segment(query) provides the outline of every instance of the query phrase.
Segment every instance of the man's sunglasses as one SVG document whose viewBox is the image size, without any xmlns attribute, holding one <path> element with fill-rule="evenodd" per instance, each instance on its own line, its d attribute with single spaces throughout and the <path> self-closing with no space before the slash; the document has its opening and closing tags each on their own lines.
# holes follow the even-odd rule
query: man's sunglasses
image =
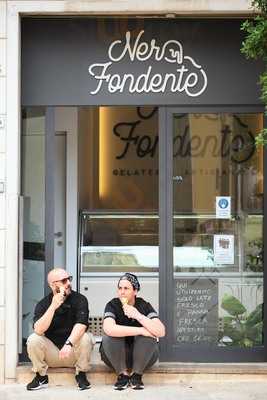
<svg viewBox="0 0 267 400">
<path fill-rule="evenodd" d="M 60 282 L 63 284 L 66 284 L 68 280 L 71 282 L 72 282 L 73 278 L 73 276 L 69 276 L 65 278 L 62 278 L 64 279 L 54 281 L 53 283 Z"/>
</svg>

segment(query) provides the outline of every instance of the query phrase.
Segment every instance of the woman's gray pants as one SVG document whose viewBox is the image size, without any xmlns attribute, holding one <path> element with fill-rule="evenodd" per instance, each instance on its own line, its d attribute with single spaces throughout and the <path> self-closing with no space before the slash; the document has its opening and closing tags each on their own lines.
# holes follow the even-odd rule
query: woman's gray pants
<svg viewBox="0 0 267 400">
<path fill-rule="evenodd" d="M 157 361 L 159 354 L 158 344 L 156 339 L 149 337 L 142 336 L 130 337 L 112 337 L 104 335 L 102 341 L 100 348 L 101 360 L 107 365 L 115 370 L 118 375 L 130 368 L 132 371 L 142 375 L 145 369 L 149 368 Z"/>
</svg>

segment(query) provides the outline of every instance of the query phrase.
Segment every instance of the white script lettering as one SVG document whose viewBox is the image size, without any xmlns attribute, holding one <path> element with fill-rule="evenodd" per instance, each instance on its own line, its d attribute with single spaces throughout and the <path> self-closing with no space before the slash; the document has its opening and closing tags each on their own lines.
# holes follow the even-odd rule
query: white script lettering
<svg viewBox="0 0 267 400">
<path fill-rule="evenodd" d="M 108 50 L 109 61 L 105 63 L 96 63 L 89 66 L 88 71 L 91 76 L 93 76 L 97 83 L 96 88 L 89 93 L 94 96 L 102 89 L 107 89 L 109 93 L 123 93 L 126 89 L 130 93 L 166 93 L 167 90 L 172 93 L 180 93 L 184 92 L 191 97 L 196 97 L 202 94 L 206 90 L 207 84 L 207 76 L 201 65 L 197 64 L 195 60 L 189 56 L 184 56 L 183 48 L 180 42 L 173 40 L 166 41 L 162 47 L 158 46 L 154 38 L 149 43 L 140 40 L 145 31 L 141 30 L 132 45 L 131 43 L 131 31 L 125 33 L 125 41 L 117 40 L 111 43 Z M 119 74 L 117 68 L 115 74 L 112 70 L 112 67 L 128 56 L 130 62 L 144 62 L 150 60 L 157 62 L 164 61 L 168 63 L 176 65 L 172 73 L 165 73 L 164 75 L 159 73 L 153 73 L 153 69 L 152 65 L 148 65 L 145 71 L 137 76 L 131 73 Z"/>
</svg>

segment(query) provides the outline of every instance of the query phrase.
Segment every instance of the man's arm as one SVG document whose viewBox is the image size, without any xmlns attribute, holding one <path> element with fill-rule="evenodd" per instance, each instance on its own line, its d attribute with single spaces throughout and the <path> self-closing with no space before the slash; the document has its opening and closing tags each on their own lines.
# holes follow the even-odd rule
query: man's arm
<svg viewBox="0 0 267 400">
<path fill-rule="evenodd" d="M 79 295 L 78 301 L 75 307 L 75 322 L 72 329 L 71 333 L 67 339 L 71 344 L 64 344 L 59 353 L 59 358 L 62 359 L 68 357 L 73 350 L 72 346 L 78 343 L 88 328 L 89 312 L 88 306 L 88 302 L 85 296 Z"/>
<path fill-rule="evenodd" d="M 144 327 L 133 327 L 121 325 L 117 325 L 115 320 L 110 317 L 108 317 L 104 319 L 103 326 L 104 333 L 108 336 L 116 337 L 137 336 L 139 335 L 153 337 L 153 335 Z"/>
<path fill-rule="evenodd" d="M 87 330 L 87 326 L 83 324 L 79 323 L 76 323 L 73 327 L 73 328 L 69 337 L 68 336 L 68 340 L 74 345 L 78 342 L 86 331 Z"/>
<path fill-rule="evenodd" d="M 70 345 L 68 345 L 64 344 L 64 345 L 59 352 L 59 358 L 62 359 L 69 357 L 70 353 L 73 351 L 72 347 L 73 346 L 79 341 L 85 332 L 88 326 L 80 323 L 76 323 L 73 327 L 72 331 L 70 335 L 67 340 L 68 340 L 71 342 L 72 346 Z"/>
<path fill-rule="evenodd" d="M 48 329 L 51 324 L 55 312 L 57 308 L 61 307 L 60 306 L 64 301 L 64 296 L 62 292 L 60 292 L 53 296 L 52 301 L 50 305 L 46 311 L 34 324 L 34 332 L 39 335 L 43 335 Z"/>
</svg>

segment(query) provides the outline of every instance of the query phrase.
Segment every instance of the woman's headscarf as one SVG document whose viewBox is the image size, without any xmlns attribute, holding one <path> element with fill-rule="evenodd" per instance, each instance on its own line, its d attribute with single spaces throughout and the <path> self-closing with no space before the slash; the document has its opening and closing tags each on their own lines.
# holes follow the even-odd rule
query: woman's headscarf
<svg viewBox="0 0 267 400">
<path fill-rule="evenodd" d="M 120 277 L 118 283 L 118 287 L 121 280 L 128 280 L 130 282 L 134 289 L 135 290 L 139 291 L 140 289 L 140 284 L 137 277 L 134 274 L 130 273 L 126 273 Z"/>
</svg>

